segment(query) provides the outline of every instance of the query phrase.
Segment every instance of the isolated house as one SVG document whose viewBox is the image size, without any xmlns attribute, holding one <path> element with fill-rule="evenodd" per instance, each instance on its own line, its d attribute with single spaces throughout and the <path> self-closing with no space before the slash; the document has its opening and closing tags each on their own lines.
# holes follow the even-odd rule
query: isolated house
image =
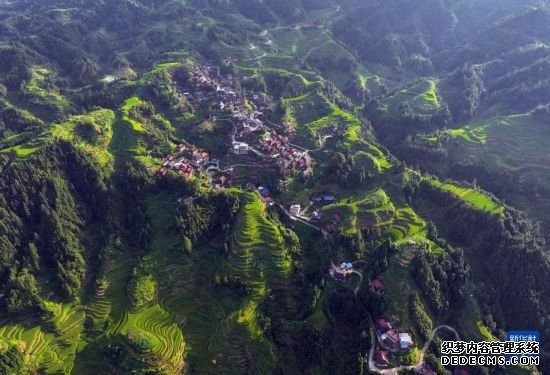
<svg viewBox="0 0 550 375">
<path fill-rule="evenodd" d="M 324 202 L 334 202 L 336 201 L 336 197 L 334 195 L 330 195 L 327 194 L 323 195 L 323 197 L 322 197 Z"/>
<path fill-rule="evenodd" d="M 329 233 L 333 233 L 334 232 L 334 228 L 331 224 L 327 224 L 324 228 L 325 232 Z"/>
<path fill-rule="evenodd" d="M 392 327 L 390 323 L 383 318 L 380 318 L 375 321 L 375 327 L 378 333 L 381 334 L 385 333 L 392 329 Z"/>
<path fill-rule="evenodd" d="M 343 282 L 345 282 L 346 278 L 346 273 L 339 270 L 334 270 L 333 277 L 337 280 Z"/>
<path fill-rule="evenodd" d="M 399 337 L 400 347 L 402 349 L 408 349 L 412 347 L 414 343 L 409 333 L 399 333 Z"/>
<path fill-rule="evenodd" d="M 431 368 L 426 365 L 424 365 L 418 372 L 418 374 L 423 375 L 437 375 L 437 373 L 431 369 Z"/>
<path fill-rule="evenodd" d="M 290 212 L 292 215 L 297 216 L 299 215 L 301 210 L 301 206 L 297 204 L 290 206 Z"/>
<path fill-rule="evenodd" d="M 383 344 L 388 350 L 393 351 L 398 351 L 400 348 L 400 339 L 399 334 L 396 330 L 390 329 L 389 331 L 381 335 L 381 339 Z"/>
<path fill-rule="evenodd" d="M 380 279 L 374 279 L 373 281 L 373 285 L 376 291 L 381 292 L 383 292 L 385 289 L 385 287 L 383 283 Z"/>
<path fill-rule="evenodd" d="M 381 350 L 379 350 L 374 353 L 374 362 L 375 360 L 377 366 L 387 366 L 389 363 L 389 356 L 387 351 Z"/>
<path fill-rule="evenodd" d="M 453 375 L 470 375 L 470 372 L 467 370 L 463 368 L 456 368 L 454 371 Z"/>
<path fill-rule="evenodd" d="M 270 190 L 268 188 L 261 186 L 257 188 L 258 192 L 263 196 L 266 196 L 270 194 Z"/>
<path fill-rule="evenodd" d="M 233 150 L 234 154 L 239 155 L 244 155 L 248 153 L 249 151 L 249 146 L 247 143 L 241 142 L 234 142 L 233 145 Z"/>
<path fill-rule="evenodd" d="M 343 262 L 345 263 L 341 263 L 340 268 L 342 270 L 346 271 L 350 271 L 352 268 L 352 263 L 350 262 Z"/>
</svg>

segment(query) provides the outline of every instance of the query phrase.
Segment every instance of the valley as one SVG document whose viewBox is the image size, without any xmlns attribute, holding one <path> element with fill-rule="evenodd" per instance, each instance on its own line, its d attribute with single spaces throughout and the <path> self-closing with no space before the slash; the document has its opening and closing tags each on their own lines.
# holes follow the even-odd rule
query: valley
<svg viewBox="0 0 550 375">
<path fill-rule="evenodd" d="M 421 373 L 524 374 L 545 372 L 548 334 L 548 227 L 548 106 L 546 70 L 548 7 L 531 1 L 429 2 L 308 0 L 276 1 L 158 0 L 87 3 L 79 0 L 0 2 L 0 259 L 0 369 L 8 374 L 114 374 Z M 509 330 L 537 329 L 542 337 L 541 367 L 444 366 L 438 361 L 443 340 L 502 341 Z"/>
</svg>

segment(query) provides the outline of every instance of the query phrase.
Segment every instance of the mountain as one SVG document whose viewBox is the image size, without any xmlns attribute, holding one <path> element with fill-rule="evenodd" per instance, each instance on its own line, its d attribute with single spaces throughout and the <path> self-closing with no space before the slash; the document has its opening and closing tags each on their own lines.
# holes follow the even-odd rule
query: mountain
<svg viewBox="0 0 550 375">
<path fill-rule="evenodd" d="M 399 366 L 409 371 L 457 372 L 459 367 L 440 365 L 440 341 L 459 337 L 466 341 L 504 340 L 509 330 L 535 330 L 541 333 L 540 366 L 459 366 L 473 374 L 546 373 L 548 369 L 550 270 L 547 241 L 550 236 L 549 102 L 548 90 L 549 10 L 545 2 L 525 0 L 117 0 L 22 0 L 0 2 L 0 368 L 6 374 L 374 373 Z M 391 336 L 407 332 L 413 341 L 403 351 Z"/>
</svg>

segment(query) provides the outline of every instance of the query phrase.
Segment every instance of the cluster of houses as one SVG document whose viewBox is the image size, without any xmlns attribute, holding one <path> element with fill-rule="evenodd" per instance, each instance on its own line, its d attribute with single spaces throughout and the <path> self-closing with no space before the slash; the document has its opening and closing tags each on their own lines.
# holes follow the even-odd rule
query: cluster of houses
<svg viewBox="0 0 550 375">
<path fill-rule="evenodd" d="M 195 66 L 192 73 L 192 80 L 197 91 L 193 93 L 184 93 L 195 109 L 215 102 L 221 112 L 232 113 L 232 119 L 235 126 L 235 133 L 231 147 L 234 154 L 241 156 L 246 155 L 251 151 L 271 162 L 275 161 L 280 168 L 283 175 L 288 176 L 296 169 L 304 173 L 311 172 L 311 160 L 306 153 L 290 145 L 288 137 L 281 135 L 265 126 L 265 118 L 262 112 L 272 102 L 271 98 L 253 93 L 248 94 L 247 101 L 248 106 L 245 106 L 245 102 L 236 92 L 234 78 L 230 75 L 224 77 L 220 76 L 218 68 L 209 65 Z"/>
<path fill-rule="evenodd" d="M 165 175 L 168 170 L 174 170 L 179 174 L 191 178 L 194 174 L 202 172 L 208 164 L 217 164 L 218 160 L 214 159 L 210 159 L 210 156 L 208 152 L 199 150 L 197 147 L 193 146 L 189 148 L 183 144 L 179 144 L 177 147 L 180 155 L 176 157 L 171 155 L 167 155 L 162 158 L 163 164 L 161 168 L 156 173 L 160 175 Z"/>
<path fill-rule="evenodd" d="M 311 172 L 311 159 L 307 153 L 289 144 L 289 138 L 273 130 L 268 133 L 260 143 L 260 148 L 264 153 L 267 159 L 275 160 L 279 166 L 284 177 L 285 176 L 289 176 L 295 171 L 299 171 L 302 173 L 307 174 Z"/>
<path fill-rule="evenodd" d="M 216 191 L 219 191 L 224 189 L 229 188 L 234 186 L 234 177 L 235 177 L 234 173 L 222 173 L 217 175 L 215 179 L 213 179 L 212 184 L 213 184 L 212 188 Z"/>
</svg>

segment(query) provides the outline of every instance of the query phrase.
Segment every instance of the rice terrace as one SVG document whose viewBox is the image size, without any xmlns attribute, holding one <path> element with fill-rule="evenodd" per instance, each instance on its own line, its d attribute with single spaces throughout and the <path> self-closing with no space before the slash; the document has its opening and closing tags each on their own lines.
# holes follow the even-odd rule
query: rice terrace
<svg viewBox="0 0 550 375">
<path fill-rule="evenodd" d="M 296 374 L 549 374 L 550 324 L 550 215 L 550 7 L 541 0 L 116 0 L 0 0 L 0 375 Z M 471 354 L 472 345 L 539 349 L 535 355 L 519 355 L 522 365 L 504 361 L 509 354 Z M 460 356 L 447 356 L 446 350 L 462 340 L 470 345 Z"/>
</svg>

